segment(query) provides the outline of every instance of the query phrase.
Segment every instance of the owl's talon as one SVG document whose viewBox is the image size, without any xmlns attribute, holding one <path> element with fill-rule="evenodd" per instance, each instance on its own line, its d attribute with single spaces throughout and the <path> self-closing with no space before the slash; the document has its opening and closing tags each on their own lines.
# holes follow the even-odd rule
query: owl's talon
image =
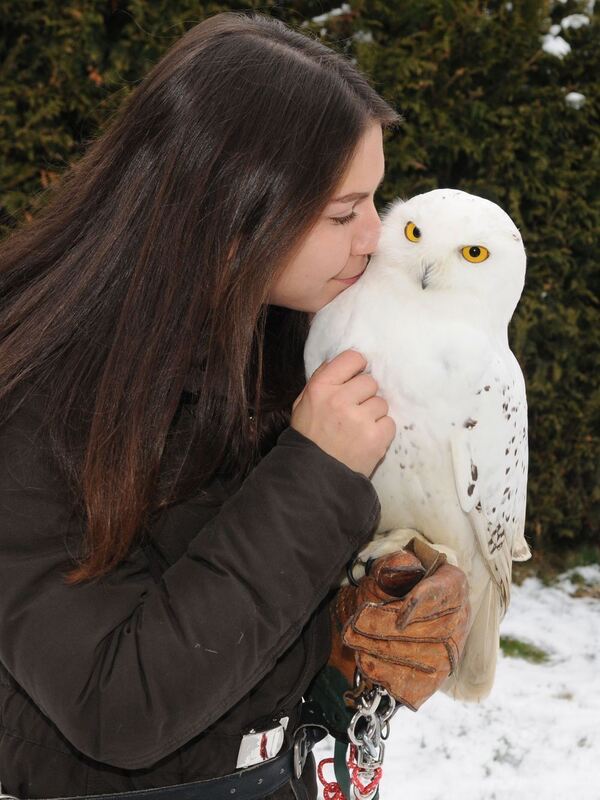
<svg viewBox="0 0 600 800">
<path fill-rule="evenodd" d="M 366 562 L 365 565 L 365 573 L 367 576 L 370 572 L 372 566 L 376 559 L 373 557 L 369 557 Z"/>
<path fill-rule="evenodd" d="M 353 571 L 354 568 L 357 563 L 363 563 L 357 555 L 346 565 L 346 572 L 349 584 L 355 587 L 359 586 L 358 582 L 354 576 Z"/>
</svg>

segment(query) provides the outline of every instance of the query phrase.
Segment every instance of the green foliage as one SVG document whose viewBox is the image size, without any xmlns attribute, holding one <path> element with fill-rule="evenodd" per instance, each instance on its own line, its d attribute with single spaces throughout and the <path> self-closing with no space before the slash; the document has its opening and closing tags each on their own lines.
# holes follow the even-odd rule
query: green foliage
<svg viewBox="0 0 600 800">
<path fill-rule="evenodd" d="M 500 648 L 505 656 L 519 658 L 535 663 L 543 663 L 549 660 L 548 653 L 533 645 L 511 637 L 503 636 L 500 639 Z"/>
<path fill-rule="evenodd" d="M 387 176 L 380 195 L 381 206 L 399 195 L 407 197 L 436 187 L 455 187 L 489 198 L 507 210 L 521 230 L 529 256 L 525 290 L 510 327 L 510 342 L 526 376 L 529 404 L 530 452 L 527 537 L 538 549 L 597 541 L 600 517 L 600 391 L 597 378 L 600 344 L 598 247 L 600 224 L 600 176 L 599 115 L 600 35 L 597 12 L 589 24 L 561 31 L 572 51 L 562 59 L 541 48 L 541 36 L 568 15 L 585 11 L 586 2 L 443 0 L 353 0 L 351 10 L 314 22 L 310 19 L 342 4 L 335 1 L 252 0 L 224 3 L 171 0 L 46 1 L 0 0 L 0 230 L 7 231 L 33 206 L 43 190 L 85 146 L 130 91 L 177 38 L 191 26 L 220 11 L 255 8 L 270 13 L 355 59 L 381 94 L 404 115 L 403 129 L 386 141 Z M 570 107 L 564 97 L 575 90 L 586 96 L 581 109 Z"/>
<path fill-rule="evenodd" d="M 0 225 L 14 225 L 12 217 L 27 208 L 32 198 L 58 177 L 70 160 L 79 155 L 129 92 L 161 56 L 186 30 L 206 17 L 224 10 L 252 8 L 253 2 L 223 3 L 200 3 L 190 0 L 171 2 L 164 0 L 107 0 L 100 2 L 46 0 L 0 0 L 0 18 L 3 22 L 0 41 L 0 180 L 1 194 Z"/>
</svg>

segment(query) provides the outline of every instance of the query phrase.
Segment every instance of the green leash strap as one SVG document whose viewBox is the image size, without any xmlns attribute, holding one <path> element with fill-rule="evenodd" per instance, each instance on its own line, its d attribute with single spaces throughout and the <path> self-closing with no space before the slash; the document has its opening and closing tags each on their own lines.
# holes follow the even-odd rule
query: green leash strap
<svg viewBox="0 0 600 800">
<path fill-rule="evenodd" d="M 332 737 L 348 744 L 347 730 L 353 716 L 354 711 L 346 706 L 343 696 L 346 691 L 351 688 L 343 675 L 335 668 L 327 664 L 315 677 L 305 693 L 305 699 L 312 701 L 320 708 L 325 725 Z"/>
<path fill-rule="evenodd" d="M 350 800 L 351 796 L 350 776 L 346 761 L 347 744 L 341 741 L 336 739 L 334 750 L 334 768 L 336 780 L 340 787 L 346 799 Z M 376 792 L 371 800 L 379 800 L 379 786 Z"/>
<path fill-rule="evenodd" d="M 348 744 L 336 739 L 334 750 L 334 768 L 336 780 L 340 787 L 346 799 L 350 800 L 350 777 L 346 761 L 346 755 Z"/>
</svg>

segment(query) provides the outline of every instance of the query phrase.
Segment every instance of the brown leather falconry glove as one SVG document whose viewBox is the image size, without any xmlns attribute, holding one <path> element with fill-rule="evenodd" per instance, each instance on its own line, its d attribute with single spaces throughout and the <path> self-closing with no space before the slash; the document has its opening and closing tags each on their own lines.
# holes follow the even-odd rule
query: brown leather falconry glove
<svg viewBox="0 0 600 800">
<path fill-rule="evenodd" d="M 414 537 L 403 550 L 376 559 L 358 585 L 341 587 L 330 607 L 332 623 L 332 650 L 328 665 L 341 672 L 350 686 L 354 685 L 354 672 L 357 665 L 366 684 L 345 694 L 347 705 L 364 688 L 371 688 L 373 683 L 382 685 L 394 698 L 415 711 L 435 692 L 454 669 L 461 657 L 469 627 L 468 581 L 463 571 L 447 562 L 446 556 Z"/>
</svg>

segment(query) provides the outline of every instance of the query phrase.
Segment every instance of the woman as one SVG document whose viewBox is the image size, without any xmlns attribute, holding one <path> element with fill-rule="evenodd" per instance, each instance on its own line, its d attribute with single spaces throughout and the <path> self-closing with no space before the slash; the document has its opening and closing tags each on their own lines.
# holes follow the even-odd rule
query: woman
<svg viewBox="0 0 600 800">
<path fill-rule="evenodd" d="M 0 704 L 0 779 L 3 791 L 24 799 L 114 793 L 215 778 L 252 763 L 253 731 L 275 730 L 282 736 L 260 739 L 262 761 L 290 748 L 306 686 L 328 659 L 331 638 L 327 608 L 340 571 L 374 531 L 380 507 L 369 477 L 394 436 L 395 427 L 360 354 L 349 350 L 321 367 L 304 388 L 303 347 L 311 315 L 350 285 L 376 247 L 380 223 L 372 198 L 384 171 L 382 133 L 400 119 L 348 60 L 274 19 L 259 14 L 221 13 L 188 30 L 130 95 L 106 130 L 71 169 L 32 223 L 14 232 L 0 248 Z M 292 775 L 271 797 L 316 797 L 313 756 L 299 779 Z M 351 192 L 365 193 L 360 199 L 336 199 Z"/>
</svg>

